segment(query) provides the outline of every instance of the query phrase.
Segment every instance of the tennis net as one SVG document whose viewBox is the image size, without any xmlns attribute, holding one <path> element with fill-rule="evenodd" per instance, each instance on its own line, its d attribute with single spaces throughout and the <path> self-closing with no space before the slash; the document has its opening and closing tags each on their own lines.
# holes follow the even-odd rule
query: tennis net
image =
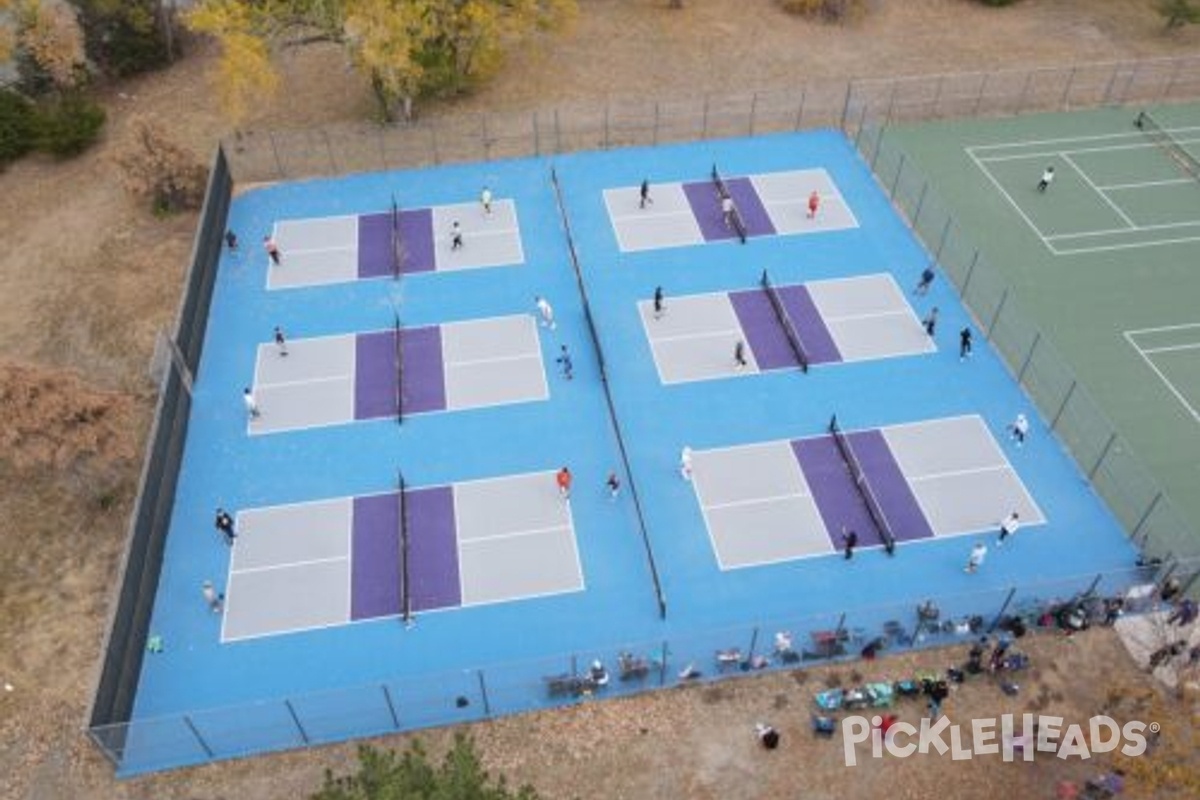
<svg viewBox="0 0 1200 800">
<path fill-rule="evenodd" d="M 1142 131 L 1157 145 L 1180 167 L 1194 179 L 1200 180 L 1200 160 L 1190 152 L 1148 113 L 1144 111 L 1139 113 L 1134 124 Z"/>
<path fill-rule="evenodd" d="M 785 336 L 802 371 L 808 373 L 809 360 L 797 333 L 791 321 L 790 317 L 783 308 L 781 300 L 773 284 L 770 280 L 767 270 L 764 269 L 761 277 L 760 282 L 770 301 L 774 312 L 784 331 Z"/>
<path fill-rule="evenodd" d="M 878 503 L 849 441 L 840 428 L 836 415 L 832 415 L 829 425 L 829 432 L 832 434 L 839 451 L 849 470 L 856 488 L 862 497 L 869 514 L 890 554 L 894 548 L 895 540 L 893 532 L 886 521 L 886 516 Z"/>
<path fill-rule="evenodd" d="M 404 249 L 400 220 L 401 220 L 400 208 L 393 194 L 391 206 L 391 263 L 393 278 L 397 280 L 401 277 Z"/>
<path fill-rule="evenodd" d="M 711 172 L 711 180 L 714 186 L 719 200 L 724 200 L 732 197 L 715 163 L 714 162 Z M 745 244 L 747 236 L 747 231 L 736 204 L 733 204 L 730 216 L 730 221 L 741 242 Z"/>
<path fill-rule="evenodd" d="M 403 375 L 404 369 L 403 358 L 402 335 L 400 319 L 398 313 L 394 315 L 394 351 L 395 387 L 395 396 L 396 420 L 397 424 L 403 424 Z"/>
<path fill-rule="evenodd" d="M 406 483 L 401 470 L 397 470 L 398 486 L 398 522 L 399 544 L 399 565 L 401 612 L 404 621 L 409 622 L 411 615 L 411 601 L 409 567 L 409 537 L 406 501 Z"/>
</svg>

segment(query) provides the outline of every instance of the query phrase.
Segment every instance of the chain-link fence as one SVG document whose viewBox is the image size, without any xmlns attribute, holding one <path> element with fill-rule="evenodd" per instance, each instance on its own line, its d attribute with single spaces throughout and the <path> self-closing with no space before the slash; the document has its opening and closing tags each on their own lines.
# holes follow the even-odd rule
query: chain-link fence
<svg viewBox="0 0 1200 800">
<path fill-rule="evenodd" d="M 238 184 L 411 168 L 450 162 L 464 162 L 733 137 L 827 127 L 857 129 L 868 116 L 873 124 L 954 117 L 999 116 L 1134 103 L 1169 103 L 1200 98 L 1200 56 L 999 72 L 940 75 L 875 80 L 815 81 L 788 88 L 743 93 L 655 99 L 624 97 L 525 112 L 453 113 L 398 126 L 348 123 L 291 131 L 243 131 L 224 142 L 231 169 Z"/>
<path fill-rule="evenodd" d="M 173 352 L 162 381 L 126 547 L 125 556 L 88 721 L 89 728 L 111 730 L 107 748 L 123 749 L 127 722 L 131 717 L 163 556 L 187 432 L 191 403 L 192 377 L 198 367 L 233 184 L 225 157 L 219 147 L 213 159 L 206 195 L 174 336 L 167 346 Z"/>
<path fill-rule="evenodd" d="M 1015 71 L 805 84 L 791 89 L 661 100 L 627 98 L 520 113 L 453 114 L 395 127 L 347 124 L 296 131 L 241 131 L 218 151 L 186 291 L 133 520 L 130 544 L 88 729 L 100 749 L 126 774 L 393 731 L 450 724 L 603 696 L 859 657 L 867 649 L 901 650 L 960 641 L 983 630 L 1062 626 L 1065 612 L 1088 604 L 1087 619 L 1099 623 L 1106 615 L 1102 599 L 1125 598 L 1127 614 L 1155 609 L 1162 585 L 1172 578 L 1194 593 L 1200 563 L 1184 559 L 1198 552 L 1196 536 L 1137 461 L 1063 359 L 1017 308 L 1007 284 L 972 245 L 933 190 L 885 135 L 893 121 L 1017 114 L 1117 105 L 1190 101 L 1200 97 L 1200 56 Z M 374 684 L 134 721 L 131 712 L 186 430 L 191 372 L 197 368 L 232 185 L 503 158 L 764 134 L 822 127 L 845 129 L 928 249 L 955 284 L 980 325 L 1146 556 L 1139 568 L 931 600 L 940 614 L 920 613 L 912 603 L 703 632 L 670 641 L 615 644 L 549 659 L 425 676 L 404 676 Z M 597 660 L 608 678 L 602 684 L 589 668 Z"/>
<path fill-rule="evenodd" d="M 1166 618 L 1162 587 L 1170 583 L 1184 591 L 1200 576 L 1200 562 L 1188 562 L 1069 577 L 1046 583 L 997 588 L 966 594 L 927 597 L 900 604 L 832 611 L 815 617 L 766 620 L 655 641 L 599 643 L 591 649 L 533 660 L 437 674 L 398 677 L 365 685 L 277 698 L 238 706 L 202 709 L 186 713 L 90 728 L 92 739 L 124 773 L 137 773 L 275 750 L 308 746 L 357 737 L 452 724 L 667 687 L 815 666 L 874 655 L 971 642 L 984 634 L 1011 635 L 1017 652 L 1024 634 L 1051 631 L 1063 633 L 1112 623 L 1117 615 L 1153 615 L 1164 642 L 1173 635 Z M 859 667 L 866 681 L 888 681 L 911 676 L 873 675 L 868 667 Z"/>
</svg>

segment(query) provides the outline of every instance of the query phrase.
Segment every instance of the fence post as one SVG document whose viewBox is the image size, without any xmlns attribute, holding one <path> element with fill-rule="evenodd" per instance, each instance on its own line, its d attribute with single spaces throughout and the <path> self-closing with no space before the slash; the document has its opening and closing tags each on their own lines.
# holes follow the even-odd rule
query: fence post
<svg viewBox="0 0 1200 800">
<path fill-rule="evenodd" d="M 892 116 L 896 100 L 898 80 L 893 78 L 891 81 L 891 90 L 889 95 L 889 99 L 884 121 L 881 127 L 885 127 L 890 124 L 892 120 Z"/>
<path fill-rule="evenodd" d="M 431 147 L 431 151 L 433 158 L 433 163 L 436 165 L 440 163 L 440 156 L 438 144 L 438 140 L 436 130 L 436 122 L 431 121 L 429 126 Z"/>
<path fill-rule="evenodd" d="M 924 201 L 929 187 L 929 185 L 926 181 L 922 186 L 913 218 L 912 225 L 914 231 L 918 227 L 919 219 L 922 210 Z"/>
<path fill-rule="evenodd" d="M 801 88 L 801 90 L 794 126 L 794 131 L 798 131 L 802 129 L 804 110 L 806 98 L 806 86 Z"/>
<path fill-rule="evenodd" d="M 1077 381 L 1073 380 L 1057 412 L 1053 418 L 1050 427 L 1052 431 L 1056 430 L 1058 422 L 1064 412 L 1077 386 Z"/>
<path fill-rule="evenodd" d="M 748 123 L 748 135 L 753 136 L 755 131 L 756 113 L 758 97 L 758 93 L 756 92 L 752 94 Z"/>
<path fill-rule="evenodd" d="M 948 214 L 935 256 L 935 261 L 940 262 L 942 252 L 946 243 L 953 218 Z"/>
<path fill-rule="evenodd" d="M 610 124 L 609 120 L 610 108 L 610 101 L 606 99 L 604 109 L 604 128 L 603 149 L 607 150 L 610 146 L 610 135 L 609 130 Z"/>
<path fill-rule="evenodd" d="M 286 178 L 286 174 L 282 166 L 273 132 L 267 130 L 267 136 L 270 143 L 276 165 L 278 177 L 282 180 Z"/>
<path fill-rule="evenodd" d="M 1112 91 L 1119 72 L 1119 64 L 1114 64 L 1112 68 L 1112 72 L 1104 93 L 1102 104 L 1109 104 L 1111 100 Z"/>
<path fill-rule="evenodd" d="M 386 153 L 385 138 L 386 127 L 380 126 L 377 130 L 377 138 L 379 149 L 381 167 L 383 171 L 388 171 L 388 165 Z"/>
<path fill-rule="evenodd" d="M 480 112 L 480 134 L 484 152 L 485 160 L 490 160 L 490 149 L 491 145 L 488 133 L 487 116 L 486 112 Z"/>
<path fill-rule="evenodd" d="M 339 174 L 336 160 L 334 156 L 331 141 L 327 130 L 321 126 L 320 131 L 326 145 L 328 157 L 332 174 L 336 175 Z"/>
<path fill-rule="evenodd" d="M 987 84 L 990 77 L 990 73 L 983 73 L 983 79 L 980 84 L 979 91 L 971 116 L 977 116 L 979 113 L 979 109 L 986 91 Z"/>
<path fill-rule="evenodd" d="M 668 647 L 668 643 L 665 639 L 662 643 L 659 660 L 659 686 L 665 685 L 666 678 L 667 660 L 669 651 Z"/>
<path fill-rule="evenodd" d="M 940 99 L 945 79 L 945 75 L 939 75 L 936 87 L 935 96 L 933 106 L 931 113 L 931 117 L 936 119 L 938 116 L 938 110 L 940 103 Z"/>
<path fill-rule="evenodd" d="M 553 115 L 555 138 L 555 153 L 562 153 L 562 140 L 560 119 L 558 107 L 555 107 Z"/>
<path fill-rule="evenodd" d="M 891 187 L 890 196 L 894 202 L 899 182 L 905 165 L 906 156 L 905 152 L 901 152 L 898 166 L 896 176 Z M 882 128 L 881 130 L 881 140 L 882 138 Z"/>
<path fill-rule="evenodd" d="M 483 669 L 477 670 L 477 677 L 484 709 L 485 716 L 491 717 L 491 710 L 490 701 L 487 689 Z M 572 659 L 572 675 L 576 674 L 574 666 L 574 659 Z"/>
<path fill-rule="evenodd" d="M 1110 434 L 1109 438 L 1106 443 L 1095 463 L 1088 473 L 1088 477 L 1089 483 L 1093 479 L 1096 473 L 1105 459 L 1117 437 L 1115 432 Z"/>
<path fill-rule="evenodd" d="M 1132 532 L 1131 536 L 1136 544 L 1145 545 L 1145 540 L 1139 541 L 1141 529 L 1145 526 L 1163 496 L 1161 489 L 1156 493 L 1139 519 Z"/>
<path fill-rule="evenodd" d="M 1135 61 L 1121 90 L 1120 97 L 1117 104 L 1123 104 L 1127 102 L 1130 88 L 1134 85 L 1137 77 L 1141 62 Z"/>
<path fill-rule="evenodd" d="M 759 628 L 756 626 L 753 630 L 746 658 L 746 662 L 748 663 L 752 662 L 756 647 L 759 633 Z"/>
<path fill-rule="evenodd" d="M 658 102 L 656 101 L 654 105 L 654 125 L 653 129 L 652 142 L 654 146 L 658 145 L 660 118 L 660 107 Z"/>
<path fill-rule="evenodd" d="M 875 143 L 875 148 L 872 155 L 871 164 L 871 168 L 874 173 L 876 164 L 883 147 L 885 130 L 882 126 L 877 129 L 877 135 Z"/>
<path fill-rule="evenodd" d="M 1180 60 L 1178 59 L 1174 61 L 1173 70 L 1161 96 L 1160 99 L 1165 100 L 1169 97 L 1174 85 L 1180 70 Z"/>
<path fill-rule="evenodd" d="M 990 339 L 1009 295 L 1009 289 L 1006 287 L 994 312 L 987 331 L 987 337 Z"/>
<path fill-rule="evenodd" d="M 967 289 L 971 281 L 972 277 L 980 256 L 980 251 L 976 250 L 973 254 L 972 260 L 964 279 L 963 284 L 960 288 L 960 293 L 964 301 L 966 301 Z"/>
<path fill-rule="evenodd" d="M 853 79 L 847 80 L 846 90 L 844 96 L 843 106 L 840 123 L 840 127 L 844 132 L 849 114 L 849 110 L 853 92 L 854 83 Z"/>
<path fill-rule="evenodd" d="M 1032 70 L 1026 74 L 1026 78 L 1021 90 L 1016 107 L 1014 111 L 1014 115 L 1019 115 L 1024 105 L 1025 98 L 1032 80 L 1033 72 Z"/>
<path fill-rule="evenodd" d="M 1015 596 L 1017 590 L 1013 586 L 1009 591 L 999 611 L 988 629 L 989 634 L 996 630 L 1003 618 L 1007 610 Z"/>
<path fill-rule="evenodd" d="M 215 758 L 215 753 L 202 736 L 189 715 L 183 715 L 182 719 L 201 747 L 210 761 Z"/>
<path fill-rule="evenodd" d="M 1068 110 L 1070 106 L 1069 98 L 1074 79 L 1076 75 L 1078 67 L 1077 66 L 1073 66 L 1069 74 L 1060 103 L 1060 110 Z"/>
<path fill-rule="evenodd" d="M 535 156 L 541 156 L 540 143 L 540 129 L 538 117 L 538 114 L 535 110 L 532 115 L 531 121 L 533 133 L 534 151 Z"/>
<path fill-rule="evenodd" d="M 1019 385 L 1023 383 L 1025 374 L 1030 364 L 1035 351 L 1040 341 L 1040 330 L 1035 332 L 1034 338 L 1031 344 L 1028 352 L 1017 374 L 1017 381 Z"/>
<path fill-rule="evenodd" d="M 393 722 L 393 725 L 395 729 L 399 730 L 401 726 L 390 692 L 384 683 L 381 687 L 389 713 Z"/>
<path fill-rule="evenodd" d="M 310 744 L 310 740 L 297 715 L 291 703 L 290 699 L 285 699 L 284 704 L 288 711 L 299 733 L 304 744 L 306 745 Z"/>
<path fill-rule="evenodd" d="M 700 138 L 703 140 L 707 138 L 709 105 L 709 96 L 706 92 L 704 96 L 702 115 L 702 122 Z"/>
</svg>

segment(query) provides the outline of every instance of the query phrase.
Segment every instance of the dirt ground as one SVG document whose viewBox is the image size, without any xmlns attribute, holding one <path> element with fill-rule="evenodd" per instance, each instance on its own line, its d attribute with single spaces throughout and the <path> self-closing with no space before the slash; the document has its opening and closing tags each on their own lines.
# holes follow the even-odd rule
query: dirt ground
<svg viewBox="0 0 1200 800">
<path fill-rule="evenodd" d="M 173 322 L 196 220 L 193 214 L 157 219 L 121 193 L 109 157 L 132 111 L 152 111 L 203 158 L 231 126 L 222 119 L 204 73 L 214 61 L 210 46 L 192 42 L 188 56 L 171 69 L 107 90 L 108 127 L 105 141 L 81 158 L 62 163 L 30 158 L 0 174 L 0 512 L 5 557 L 0 563 L 0 681 L 13 689 L 0 692 L 0 798 L 269 798 L 302 796 L 317 785 L 325 766 L 342 767 L 353 759 L 350 745 L 221 764 L 119 783 L 80 732 L 93 682 L 154 398 L 147 371 L 156 333 Z M 580 0 L 581 13 L 573 29 L 515 53 L 499 78 L 473 95 L 429 110 L 438 113 L 522 109 L 615 96 L 780 88 L 800 80 L 965 71 L 1188 54 L 1200 52 L 1200 27 L 1165 36 L 1151 0 L 1026 0 L 1006 9 L 988 9 L 968 0 L 875 0 L 873 12 L 853 26 L 831 27 L 787 17 L 768 0 L 687 0 L 683 11 L 667 11 L 665 0 Z M 745 680 L 490 722 L 472 728 L 489 766 L 555 797 L 902 797 L 954 796 L 968 799 L 997 796 L 1049 797 L 1054 779 L 1094 768 L 1044 759 L 1034 764 L 952 763 L 945 757 L 872 760 L 852 770 L 841 766 L 840 745 L 807 736 L 810 695 L 828 679 L 815 671 Z M 1155 694 L 1136 702 L 1149 685 L 1109 632 L 1076 640 L 1040 639 L 1032 645 L 1039 668 L 1015 700 L 988 686 L 965 686 L 949 707 L 953 716 L 991 716 L 1004 709 L 1033 710 L 1031 704 L 1076 719 L 1115 705 L 1125 718 L 1162 713 L 1166 733 L 1195 725 L 1184 706 Z M 370 97 L 335 48 L 313 47 L 285 55 L 285 88 L 243 127 L 291 128 L 369 115 Z M 757 750 L 748 731 L 752 722 L 766 716 L 784 732 L 784 747 L 774 754 Z M 911 669 L 903 659 L 877 665 L 894 676 Z M 426 735 L 435 751 L 449 733 Z M 926 654 L 922 660 L 934 665 L 950 656 Z"/>
</svg>

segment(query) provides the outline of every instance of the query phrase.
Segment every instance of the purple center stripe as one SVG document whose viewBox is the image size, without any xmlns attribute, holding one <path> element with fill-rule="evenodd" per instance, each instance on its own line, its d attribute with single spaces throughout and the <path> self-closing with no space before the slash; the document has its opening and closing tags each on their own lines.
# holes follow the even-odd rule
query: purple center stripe
<svg viewBox="0 0 1200 800">
<path fill-rule="evenodd" d="M 932 537 L 933 532 L 881 431 L 869 430 L 847 434 L 874 495 L 897 542 L 901 542 Z"/>
<path fill-rule="evenodd" d="M 395 336 L 393 330 L 360 334 L 356 338 L 355 407 L 355 420 L 361 420 L 392 416 L 396 414 L 396 389 L 397 381 L 395 365 Z"/>
<path fill-rule="evenodd" d="M 725 224 L 715 186 L 709 181 L 682 184 L 683 189 L 704 238 L 708 241 L 733 239 L 737 237 L 737 232 Z"/>
<path fill-rule="evenodd" d="M 409 534 L 409 567 L 411 608 L 415 612 L 461 605 L 461 598 L 453 492 L 451 486 L 412 490 L 406 493 Z"/>
<path fill-rule="evenodd" d="M 883 540 L 868 512 L 832 436 L 827 435 L 791 441 L 792 447 L 812 491 L 814 500 L 835 548 L 842 546 L 841 533 L 843 528 L 856 531 L 861 545 L 882 545 Z"/>
<path fill-rule="evenodd" d="M 360 279 L 383 277 L 394 275 L 392 229 L 392 216 L 390 212 L 360 216 L 358 220 L 358 275 Z M 432 212 L 429 208 L 400 212 L 401 254 L 401 271 L 406 274 L 433 270 L 435 265 L 432 223 Z"/>
<path fill-rule="evenodd" d="M 388 494 L 354 498 L 353 505 L 351 619 L 356 620 L 398 615 L 401 610 L 400 581 L 400 551 L 398 495 Z"/>
<path fill-rule="evenodd" d="M 799 366 L 787 340 L 783 329 L 773 309 L 767 293 L 763 290 L 747 290 L 729 294 L 730 300 L 760 370 L 795 368 Z"/>
<path fill-rule="evenodd" d="M 739 178 L 727 179 L 725 183 L 745 226 L 748 236 L 774 235 L 776 231 L 752 183 L 749 178 Z"/>
<path fill-rule="evenodd" d="M 447 406 L 445 387 L 444 364 L 442 356 L 441 331 L 439 325 L 401 329 L 403 360 L 403 414 L 445 410 Z"/>
<path fill-rule="evenodd" d="M 803 285 L 775 286 L 783 307 L 791 321 L 810 364 L 838 362 L 842 359 L 831 335 L 813 301 L 808 289 Z"/>
</svg>

